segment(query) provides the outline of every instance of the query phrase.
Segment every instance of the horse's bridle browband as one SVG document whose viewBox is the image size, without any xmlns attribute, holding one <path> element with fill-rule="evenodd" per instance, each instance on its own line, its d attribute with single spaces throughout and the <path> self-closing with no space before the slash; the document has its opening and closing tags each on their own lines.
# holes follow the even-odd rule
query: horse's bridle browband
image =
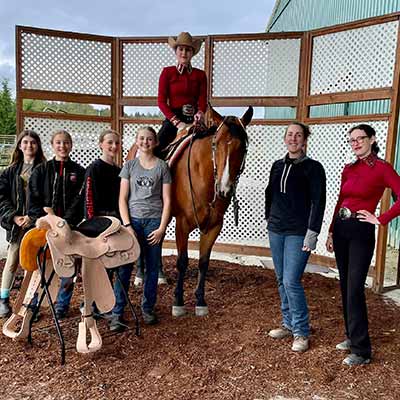
<svg viewBox="0 0 400 400">
<path fill-rule="evenodd" d="M 211 144 L 212 150 L 213 175 L 214 179 L 214 196 L 212 201 L 209 205 L 210 209 L 209 218 L 208 218 L 205 231 L 201 229 L 195 204 L 194 200 L 193 189 L 190 167 L 190 158 L 193 141 L 196 132 L 193 132 L 190 142 L 189 146 L 188 161 L 187 168 L 188 166 L 188 173 L 191 197 L 192 203 L 192 207 L 196 224 L 201 234 L 206 234 L 208 230 L 208 226 L 211 219 L 211 210 L 213 209 L 218 196 L 218 190 L 217 186 L 218 180 L 218 176 L 216 158 L 217 144 L 216 140 L 218 132 L 222 127 L 228 117 L 224 117 L 222 121 L 218 126 L 213 135 Z M 244 154 L 240 168 L 238 173 L 232 186 L 232 192 L 231 196 L 233 200 L 234 213 L 235 221 L 235 226 L 238 226 L 238 217 L 239 203 L 236 197 L 236 190 L 239 179 L 245 167 L 245 163 L 247 154 L 247 144 L 245 144 L 245 149 Z M 245 127 L 240 118 L 237 118 L 242 128 L 246 132 Z"/>
</svg>

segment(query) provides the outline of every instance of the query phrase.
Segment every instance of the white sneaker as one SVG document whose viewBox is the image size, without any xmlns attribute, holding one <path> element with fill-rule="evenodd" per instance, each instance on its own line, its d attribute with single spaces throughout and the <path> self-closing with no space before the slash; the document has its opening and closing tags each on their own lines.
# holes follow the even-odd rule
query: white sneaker
<svg viewBox="0 0 400 400">
<path fill-rule="evenodd" d="M 337 344 L 335 348 L 338 350 L 345 351 L 349 351 L 350 349 L 351 343 L 349 339 L 347 339 Z"/>
<path fill-rule="evenodd" d="M 292 347 L 292 350 L 298 352 L 304 352 L 308 350 L 309 348 L 309 341 L 308 337 L 299 336 L 295 336 L 294 339 Z"/>
<path fill-rule="evenodd" d="M 283 327 L 275 329 L 269 331 L 268 336 L 275 339 L 282 339 L 288 337 L 292 335 L 292 332 L 288 329 L 286 327 Z"/>
<path fill-rule="evenodd" d="M 161 269 L 158 274 L 158 285 L 167 284 L 167 280 L 163 271 Z"/>
</svg>

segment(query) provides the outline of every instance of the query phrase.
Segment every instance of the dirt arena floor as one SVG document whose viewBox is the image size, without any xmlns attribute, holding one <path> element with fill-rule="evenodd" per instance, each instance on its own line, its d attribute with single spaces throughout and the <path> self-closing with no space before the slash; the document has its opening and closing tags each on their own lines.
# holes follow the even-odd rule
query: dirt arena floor
<svg viewBox="0 0 400 400">
<path fill-rule="evenodd" d="M 61 325 L 68 344 L 66 366 L 60 366 L 58 343 L 47 314 L 34 326 L 32 347 L 25 342 L 15 342 L 0 334 L 0 400 L 12 400 L 145 399 L 177 399 L 182 400 L 205 399 L 245 399 L 256 400 L 279 399 L 310 399 L 314 400 L 349 399 L 400 399 L 400 308 L 368 290 L 368 298 L 371 335 L 374 353 L 373 363 L 367 366 L 349 368 L 340 364 L 345 354 L 335 350 L 335 344 L 343 339 L 343 330 L 338 281 L 314 274 L 306 274 L 304 279 L 310 308 L 312 329 L 311 349 L 302 355 L 290 351 L 291 339 L 275 341 L 267 336 L 268 331 L 280 324 L 279 300 L 273 271 L 256 267 L 242 266 L 220 261 L 211 261 L 207 285 L 207 299 L 211 315 L 199 318 L 194 316 L 194 291 L 197 273 L 195 260 L 191 260 L 186 284 L 187 316 L 180 319 L 171 317 L 171 308 L 176 273 L 174 269 L 175 257 L 171 256 L 163 258 L 169 284 L 159 287 L 158 312 L 161 320 L 159 326 L 142 326 L 142 334 L 137 338 L 133 330 L 116 335 L 109 335 L 106 321 L 100 321 L 99 326 L 104 338 L 104 346 L 99 352 L 89 355 L 78 354 L 74 348 L 79 318 L 80 286 L 76 287 L 71 317 Z M 141 289 L 132 288 L 130 297 L 139 305 Z"/>
</svg>

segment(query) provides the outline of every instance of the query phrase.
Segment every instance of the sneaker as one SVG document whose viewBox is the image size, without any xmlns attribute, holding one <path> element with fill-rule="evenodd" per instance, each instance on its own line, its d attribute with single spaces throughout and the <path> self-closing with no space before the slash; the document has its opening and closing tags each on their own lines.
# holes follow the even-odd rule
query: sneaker
<svg viewBox="0 0 400 400">
<path fill-rule="evenodd" d="M 292 346 L 292 350 L 296 352 L 304 352 L 308 350 L 309 348 L 309 341 L 308 337 L 300 336 L 295 336 L 294 339 Z"/>
<path fill-rule="evenodd" d="M 55 310 L 56 318 L 59 320 L 65 319 L 67 316 L 68 310 L 66 309 L 57 309 Z"/>
<path fill-rule="evenodd" d="M 349 339 L 347 339 L 337 344 L 335 348 L 338 350 L 345 351 L 349 351 L 350 349 L 351 343 Z"/>
<path fill-rule="evenodd" d="M 288 337 L 292 335 L 292 333 L 289 329 L 285 327 L 281 327 L 281 328 L 274 329 L 270 331 L 269 330 L 268 336 L 275 339 L 282 339 Z"/>
<path fill-rule="evenodd" d="M 0 318 L 6 318 L 10 316 L 11 314 L 11 308 L 9 304 L 9 298 L 3 298 L 1 299 L 0 300 Z"/>
<path fill-rule="evenodd" d="M 113 332 L 123 332 L 127 327 L 126 322 L 123 318 L 122 316 L 113 314 L 110 320 L 109 325 L 109 330 Z"/>
<path fill-rule="evenodd" d="M 149 312 L 149 313 L 142 311 L 142 315 L 144 323 L 147 325 L 154 325 L 158 323 L 159 322 L 157 316 L 154 312 Z"/>
<path fill-rule="evenodd" d="M 350 366 L 356 365 L 360 365 L 369 364 L 371 360 L 369 359 L 371 358 L 366 358 L 362 356 L 352 353 L 346 357 L 343 361 L 342 364 Z"/>
<path fill-rule="evenodd" d="M 158 273 L 158 284 L 160 285 L 164 284 L 167 284 L 167 280 L 165 275 L 163 271 L 160 269 Z"/>
</svg>

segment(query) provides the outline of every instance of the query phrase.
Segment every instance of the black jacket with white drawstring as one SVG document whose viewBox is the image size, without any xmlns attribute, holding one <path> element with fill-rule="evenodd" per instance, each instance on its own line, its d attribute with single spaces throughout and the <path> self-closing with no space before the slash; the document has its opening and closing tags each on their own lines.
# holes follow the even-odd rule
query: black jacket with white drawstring
<svg viewBox="0 0 400 400">
<path fill-rule="evenodd" d="M 268 222 L 268 230 L 279 234 L 290 235 L 306 235 L 304 244 L 314 250 L 316 244 L 316 240 L 322 224 L 326 200 L 326 180 L 324 168 L 319 162 L 312 159 L 303 154 L 299 159 L 290 159 L 288 155 L 281 159 L 275 161 L 271 169 L 268 185 L 265 192 L 265 217 Z"/>
</svg>

